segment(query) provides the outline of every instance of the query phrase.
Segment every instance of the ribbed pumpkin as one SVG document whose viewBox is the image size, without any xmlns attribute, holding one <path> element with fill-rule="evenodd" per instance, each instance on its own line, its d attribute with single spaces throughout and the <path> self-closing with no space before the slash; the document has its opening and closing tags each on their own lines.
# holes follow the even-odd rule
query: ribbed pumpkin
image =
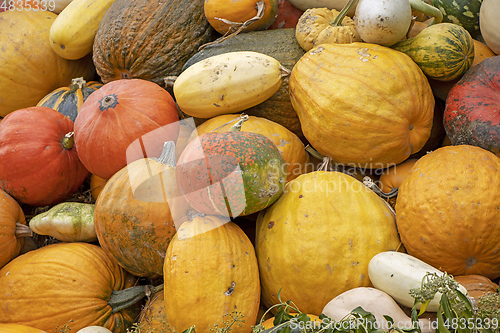
<svg viewBox="0 0 500 333">
<path fill-rule="evenodd" d="M 196 138 L 189 143 L 181 154 L 177 163 L 176 172 L 177 183 L 181 192 L 193 208 L 204 214 L 236 217 L 248 215 L 262 210 L 275 202 L 282 193 L 286 179 L 286 168 L 285 161 L 274 143 L 264 135 L 257 133 L 240 131 L 242 118 L 227 132 L 209 132 Z"/>
<path fill-rule="evenodd" d="M 138 320 L 139 325 L 142 331 L 149 332 L 147 331 L 156 332 L 169 332 L 170 327 L 166 319 L 165 306 L 164 291 L 162 290 L 155 293 L 146 303 L 144 307 L 141 311 L 140 316 Z"/>
<path fill-rule="evenodd" d="M 93 49 L 93 59 L 98 73 L 103 83 L 107 83 L 114 80 L 137 78 L 152 81 L 164 87 L 164 77 L 171 75 L 179 75 L 184 64 L 197 50 L 201 45 L 211 41 L 214 31 L 204 16 L 203 0 L 171 0 L 162 2 L 145 0 L 116 0 L 107 11 L 102 20 L 94 40 Z"/>
<path fill-rule="evenodd" d="M 20 324 L 51 332 L 58 326 L 69 324 L 73 332 L 90 325 L 103 326 L 117 333 L 124 333 L 131 325 L 138 314 L 137 308 L 129 303 L 127 307 L 125 301 L 136 302 L 145 296 L 143 288 L 128 289 L 136 283 L 137 278 L 128 274 L 98 246 L 81 242 L 52 244 L 26 253 L 14 259 L 0 270 L 0 315 L 2 322 Z"/>
<path fill-rule="evenodd" d="M 461 275 L 478 274 L 493 279 L 500 277 L 500 259 L 497 254 L 500 235 L 500 226 L 498 222 L 500 218 L 500 197 L 497 192 L 500 185 L 500 158 L 488 151 L 478 147 L 467 145 L 442 147 L 422 157 L 417 161 L 400 187 L 396 204 L 397 226 L 403 243 L 408 253 L 440 270 L 453 275 Z"/>
<path fill-rule="evenodd" d="M 35 106 L 42 98 L 55 89 L 70 84 L 72 79 L 80 76 L 89 81 L 94 76 L 95 70 L 90 56 L 74 61 L 70 61 L 62 58 L 53 51 L 49 44 L 49 30 L 57 15 L 46 11 L 23 10 L 19 11 L 7 11 L 0 16 L 0 42 L 1 46 L 0 51 L 0 91 L 2 92 L 0 102 L 0 118 L 11 112 L 23 108 Z"/>
<path fill-rule="evenodd" d="M 295 29 L 280 29 L 248 32 L 236 35 L 217 44 L 209 45 L 191 57 L 185 64 L 184 69 L 199 61 L 214 55 L 236 51 L 252 51 L 266 54 L 274 58 L 279 61 L 281 65 L 291 70 L 295 64 L 303 55 L 304 51 L 297 41 L 295 35 Z M 282 125 L 298 136 L 303 138 L 303 135 L 299 119 L 290 101 L 288 84 L 289 80 L 289 75 L 283 79 L 283 83 L 280 89 L 272 96 L 264 102 L 245 110 L 244 113 L 253 116 L 266 118 Z M 207 119 L 202 119 L 196 118 L 198 124 Z"/>
<path fill-rule="evenodd" d="M 447 97 L 444 114 L 444 128 L 453 145 L 459 145 L 464 144 L 478 146 L 490 151 L 500 157 L 500 56 L 495 56 L 486 59 L 469 70 L 451 89 Z"/>
<path fill-rule="evenodd" d="M 107 83 L 88 97 L 82 106 L 75 121 L 75 144 L 80 158 L 82 162 L 90 172 L 102 178 L 107 179 L 131 162 L 145 156 L 151 157 L 158 157 L 162 151 L 163 143 L 177 139 L 179 127 L 178 122 L 179 118 L 176 104 L 168 92 L 153 82 L 137 79 L 128 80 L 124 79 Z"/>
<path fill-rule="evenodd" d="M 88 176 L 88 172 L 79 159 L 73 140 L 73 122 L 62 114 L 48 107 L 37 106 L 18 110 L 7 115 L 0 123 L 0 182 L 0 188 L 7 192 L 19 202 L 35 206 L 51 205 L 60 202 L 78 190 Z"/>
<path fill-rule="evenodd" d="M 124 269 L 137 276 L 145 276 L 153 278 L 162 275 L 163 269 L 164 256 L 168 245 L 175 233 L 177 224 L 186 216 L 188 206 L 178 190 L 175 181 L 174 143 L 166 144 L 164 152 L 158 159 L 152 158 L 144 158 L 133 162 L 116 173 L 107 181 L 95 204 L 94 223 L 99 243 L 105 250 L 113 256 Z"/>
<path fill-rule="evenodd" d="M 231 33 L 239 29 L 244 23 L 260 14 L 260 18 L 256 19 L 250 24 L 240 31 L 244 32 L 267 29 L 275 20 L 278 13 L 278 0 L 243 0 L 239 1 L 225 0 L 204 0 L 204 14 L 210 24 L 215 30 L 221 34 Z M 258 5 L 262 6 L 261 13 L 259 13 Z"/>
<path fill-rule="evenodd" d="M 278 302 L 278 292 L 283 300 L 290 300 L 303 312 L 319 316 L 327 303 L 332 299 L 343 292 L 356 287 L 372 286 L 368 276 L 368 264 L 372 257 L 383 251 L 395 250 L 400 243 L 394 216 L 389 206 L 371 190 L 353 177 L 340 172 L 315 171 L 300 176 L 287 183 L 284 194 L 270 207 L 259 213 L 257 224 L 256 251 L 259 264 L 262 292 L 262 301 L 265 306 L 270 307 Z"/>
<path fill-rule="evenodd" d="M 216 325 L 220 328 L 224 327 L 224 322 L 230 320 L 232 315 L 242 315 L 244 321 L 232 326 L 231 331 L 235 333 L 249 333 L 255 324 L 259 308 L 260 288 L 258 266 L 253 245 L 243 231 L 237 225 L 230 221 L 225 221 L 215 216 L 196 216 L 193 220 L 184 222 L 178 230 L 168 247 L 165 258 L 164 273 L 164 283 L 165 307 L 166 319 L 174 331 L 181 332 L 195 324 L 197 332 L 207 332 Z"/>
<path fill-rule="evenodd" d="M 313 170 L 309 163 L 309 155 L 306 151 L 303 142 L 293 133 L 281 125 L 265 118 L 251 116 L 242 124 L 241 131 L 248 132 L 258 133 L 263 135 L 270 139 L 276 146 L 285 160 L 286 165 L 287 181 L 294 179 L 301 174 Z M 209 119 L 197 127 L 191 134 L 188 140 L 191 141 L 197 136 L 212 132 L 228 132 L 235 122 L 241 118 L 236 115 L 222 115 Z"/>
<path fill-rule="evenodd" d="M 334 162 L 356 167 L 376 169 L 400 163 L 423 147 L 430 135 L 435 100 L 426 78 L 418 66 L 405 54 L 382 46 L 366 43 L 352 43 L 348 44 L 323 44 L 312 49 L 298 61 L 292 71 L 289 82 L 290 96 L 294 108 L 298 114 L 305 137 L 320 154 L 332 158 Z"/>
<path fill-rule="evenodd" d="M 485 294 L 492 293 L 498 293 L 498 288 L 499 288 L 498 284 L 492 281 L 488 278 L 484 276 L 480 275 L 460 275 L 452 277 L 456 281 L 462 285 L 467 289 L 468 295 L 477 299 Z"/>
<path fill-rule="evenodd" d="M 102 86 L 102 84 L 96 81 L 87 82 L 82 78 L 74 78 L 70 86 L 60 87 L 47 95 L 38 102 L 37 106 L 44 106 L 49 107 L 57 111 L 70 118 L 74 122 L 80 108 L 89 95 Z"/>
<path fill-rule="evenodd" d="M 32 235 L 32 232 L 26 224 L 25 216 L 23 211 L 19 204 L 12 197 L 2 190 L 0 190 L 0 268 L 19 255 L 24 244 L 24 237 Z"/>
</svg>

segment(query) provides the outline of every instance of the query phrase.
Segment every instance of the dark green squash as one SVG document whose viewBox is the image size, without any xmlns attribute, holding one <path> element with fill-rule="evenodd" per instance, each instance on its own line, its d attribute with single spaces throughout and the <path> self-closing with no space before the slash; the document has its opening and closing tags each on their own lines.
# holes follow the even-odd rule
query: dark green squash
<svg viewBox="0 0 500 333">
<path fill-rule="evenodd" d="M 71 86 L 61 87 L 56 89 L 44 97 L 36 106 L 45 106 L 51 108 L 68 117 L 74 122 L 81 106 L 90 94 L 102 86 L 102 83 L 95 81 L 86 82 L 83 78 L 76 78 L 72 80 Z"/>
<path fill-rule="evenodd" d="M 431 4 L 439 9 L 443 14 L 443 18 L 442 22 L 445 22 L 457 24 L 465 28 L 470 33 L 473 38 L 476 38 L 480 36 L 479 19 L 479 11 L 483 0 L 431 0 Z"/>
<path fill-rule="evenodd" d="M 291 28 L 286 28 L 242 33 L 225 40 L 221 43 L 208 45 L 189 59 L 184 65 L 183 70 L 197 62 L 206 58 L 219 54 L 237 51 L 250 51 L 259 52 L 270 56 L 276 59 L 285 67 L 291 70 L 297 61 L 302 57 L 305 52 L 298 43 L 295 36 L 295 29 Z M 304 137 L 301 128 L 299 120 L 297 115 L 291 104 L 288 91 L 288 77 L 286 77 L 281 87 L 274 95 L 264 102 L 244 111 L 248 115 L 266 118 L 280 124 L 302 138 Z M 197 124 L 202 123 L 205 119 L 196 119 Z"/>
<path fill-rule="evenodd" d="M 94 41 L 93 50 L 93 58 L 97 72 L 103 83 L 121 79 L 130 79 L 134 78 L 152 81 L 164 87 L 164 78 L 171 75 L 175 76 L 180 74 L 183 64 L 195 53 L 201 45 L 211 41 L 214 37 L 214 30 L 204 16 L 204 0 L 166 0 L 160 1 L 138 0 L 115 0 L 102 19 Z"/>
</svg>

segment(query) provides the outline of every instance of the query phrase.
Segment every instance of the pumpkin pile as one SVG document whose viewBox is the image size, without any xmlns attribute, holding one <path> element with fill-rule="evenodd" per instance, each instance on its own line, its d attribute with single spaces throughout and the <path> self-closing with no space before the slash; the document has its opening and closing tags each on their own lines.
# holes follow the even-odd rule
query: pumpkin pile
<svg viewBox="0 0 500 333">
<path fill-rule="evenodd" d="M 374 0 L 164 0 L 53 0 L 42 2 L 4 0 L 0 8 L 0 260 L 0 332 L 218 332 L 257 333 L 293 320 L 321 323 L 326 319 L 340 322 L 352 313 L 385 325 L 419 324 L 422 332 L 434 332 L 433 324 L 453 314 L 442 309 L 448 295 L 419 300 L 417 291 L 430 275 L 452 282 L 469 308 L 474 304 L 481 310 L 483 297 L 495 297 L 499 307 L 500 244 L 500 25 L 492 13 L 500 11 L 498 0 L 387 0 L 383 7 Z"/>
</svg>

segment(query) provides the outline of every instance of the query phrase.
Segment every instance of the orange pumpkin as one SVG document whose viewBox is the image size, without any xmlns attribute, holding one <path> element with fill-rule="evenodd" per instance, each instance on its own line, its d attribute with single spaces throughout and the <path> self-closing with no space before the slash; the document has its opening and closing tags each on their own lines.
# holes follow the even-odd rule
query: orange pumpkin
<svg viewBox="0 0 500 333">
<path fill-rule="evenodd" d="M 166 319 L 164 297 L 164 291 L 162 290 L 155 293 L 146 303 L 142 310 L 138 321 L 142 331 L 147 332 L 167 332 L 171 331 L 168 323 Z"/>
<path fill-rule="evenodd" d="M 1 324 L 0 322 L 0 332 L 5 333 L 47 333 L 46 331 L 23 325 L 15 324 Z"/>
<path fill-rule="evenodd" d="M 319 316 L 311 314 L 307 314 L 307 316 L 311 319 L 309 320 L 315 324 L 313 325 L 318 325 L 319 328 L 322 323 L 322 319 L 319 318 Z M 271 328 L 275 326 L 274 325 L 273 323 L 275 319 L 275 316 L 264 321 L 262 324 L 266 330 Z M 295 313 L 290 313 L 293 315 L 295 315 Z"/>
<path fill-rule="evenodd" d="M 228 0 L 205 0 L 204 7 L 205 17 L 213 28 L 218 32 L 222 34 L 229 32 L 233 32 L 239 28 L 247 21 L 257 16 L 259 10 L 257 6 L 263 6 L 261 18 L 257 19 L 242 30 L 244 32 L 259 30 L 264 30 L 271 26 L 274 22 L 278 13 L 278 0 L 242 0 L 238 1 Z"/>
<path fill-rule="evenodd" d="M 0 268 L 2 267 L 15 257 L 19 255 L 24 243 L 24 237 L 33 235 L 30 228 L 26 225 L 25 216 L 22 209 L 16 200 L 15 200 L 8 194 L 4 191 L 0 189 Z"/>
<path fill-rule="evenodd" d="M 73 332 L 88 326 L 103 326 L 117 333 L 124 333 L 131 325 L 140 311 L 133 304 L 145 296 L 145 288 L 129 288 L 135 285 L 137 278 L 128 274 L 99 246 L 82 242 L 56 243 L 26 253 L 14 259 L 0 270 L 0 317 L 3 323 L 20 324 L 51 332 L 58 326 L 69 324 Z"/>
<path fill-rule="evenodd" d="M 466 288 L 467 292 L 468 292 L 469 296 L 473 297 L 477 299 L 487 293 L 498 293 L 498 288 L 499 288 L 498 284 L 492 281 L 488 278 L 484 276 L 480 275 L 476 275 L 472 274 L 473 275 L 458 275 L 453 277 L 456 281 Z"/>
<path fill-rule="evenodd" d="M 90 174 L 90 188 L 92 197 L 96 200 L 104 187 L 107 181 L 107 180 L 98 176 L 94 174 Z"/>
<path fill-rule="evenodd" d="M 397 188 L 400 186 L 408 174 L 410 170 L 417 160 L 418 159 L 409 159 L 399 164 L 392 166 L 383 172 L 380 176 L 379 182 L 380 182 L 379 186 L 381 190 L 385 193 L 389 193 L 392 189 Z"/>
</svg>

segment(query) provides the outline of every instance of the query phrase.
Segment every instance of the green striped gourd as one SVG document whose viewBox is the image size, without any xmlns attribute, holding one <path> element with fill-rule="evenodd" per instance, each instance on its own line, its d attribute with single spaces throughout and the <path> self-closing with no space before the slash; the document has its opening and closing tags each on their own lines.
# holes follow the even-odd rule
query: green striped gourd
<svg viewBox="0 0 500 333">
<path fill-rule="evenodd" d="M 457 24 L 463 27 L 470 33 L 473 38 L 477 38 L 480 34 L 479 21 L 479 13 L 482 2 L 482 0 L 431 0 L 431 4 L 443 13 L 443 22 L 445 22 Z"/>
<path fill-rule="evenodd" d="M 450 81 L 460 77 L 470 68 L 474 58 L 474 45 L 473 40 L 469 32 L 462 27 L 458 25 L 450 23 L 439 23 L 428 27 L 422 30 L 419 34 L 412 38 L 400 41 L 392 46 L 393 49 L 403 52 L 412 58 L 427 76 L 433 79 L 441 81 Z"/>
</svg>

